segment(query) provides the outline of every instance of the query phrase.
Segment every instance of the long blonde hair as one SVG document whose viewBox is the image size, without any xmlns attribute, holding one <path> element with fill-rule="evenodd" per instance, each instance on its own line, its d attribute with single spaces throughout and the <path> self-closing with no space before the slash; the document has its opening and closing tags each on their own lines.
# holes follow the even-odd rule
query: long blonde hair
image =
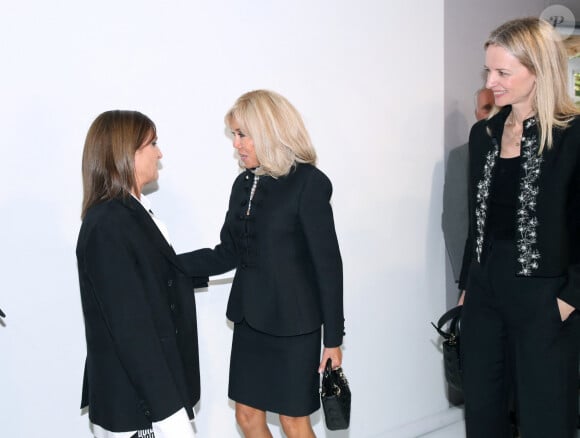
<svg viewBox="0 0 580 438">
<path fill-rule="evenodd" d="M 553 128 L 565 128 L 574 116 L 580 113 L 568 93 L 567 79 L 568 69 L 568 56 L 560 37 L 550 23 L 535 17 L 529 17 L 511 20 L 503 24 L 493 31 L 484 45 L 485 50 L 492 45 L 500 46 L 509 52 L 536 77 L 536 87 L 533 102 L 533 110 L 535 111 L 540 133 L 540 142 L 539 155 L 543 150 L 544 146 L 551 148 L 553 141 Z M 496 107 L 490 117 L 500 110 Z"/>
<path fill-rule="evenodd" d="M 84 218 L 88 209 L 97 203 L 115 198 L 127 196 L 136 188 L 135 169 L 134 159 L 136 150 L 147 141 L 155 136 L 156 128 L 153 122 L 145 115 L 136 111 L 113 110 L 102 113 L 94 121 L 89 128 L 85 142 L 82 161 L 83 198 L 81 218 Z"/>
<path fill-rule="evenodd" d="M 237 122 L 241 130 L 253 140 L 257 158 L 261 166 L 256 170 L 256 174 L 267 174 L 274 177 L 280 177 L 288 174 L 295 163 L 316 163 L 316 153 L 302 119 L 295 107 L 285 98 L 277 93 L 267 90 L 257 90 L 246 93 L 238 98 L 234 105 L 225 115 L 225 122 L 230 128 L 233 121 Z"/>
</svg>

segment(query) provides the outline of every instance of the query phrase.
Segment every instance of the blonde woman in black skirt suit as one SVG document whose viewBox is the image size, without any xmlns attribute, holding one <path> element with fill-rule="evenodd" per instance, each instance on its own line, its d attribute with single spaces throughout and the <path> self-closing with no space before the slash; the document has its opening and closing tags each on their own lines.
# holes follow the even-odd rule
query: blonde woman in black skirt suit
<svg viewBox="0 0 580 438">
<path fill-rule="evenodd" d="M 332 187 L 330 180 L 315 167 L 316 155 L 299 113 L 285 98 L 271 91 L 257 90 L 242 95 L 224 117 L 233 137 L 233 144 L 241 167 L 245 169 L 234 181 L 219 244 L 213 249 L 203 249 L 181 255 L 181 260 L 191 274 L 215 275 L 236 269 L 227 309 L 227 317 L 234 323 L 229 382 L 229 397 L 236 402 L 236 419 L 246 438 L 272 437 L 266 422 L 266 411 L 278 413 L 286 437 L 310 438 L 315 436 L 308 416 L 319 409 L 319 375 L 329 357 L 334 368 L 340 366 L 342 361 L 341 347 L 344 332 L 342 266 L 330 202 Z M 321 356 L 321 337 L 324 345 Z"/>
</svg>

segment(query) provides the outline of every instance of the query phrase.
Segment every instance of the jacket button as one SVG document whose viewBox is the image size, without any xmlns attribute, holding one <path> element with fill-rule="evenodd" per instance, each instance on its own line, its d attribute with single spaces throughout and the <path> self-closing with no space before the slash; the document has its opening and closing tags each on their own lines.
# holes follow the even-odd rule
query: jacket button
<svg viewBox="0 0 580 438">
<path fill-rule="evenodd" d="M 167 283 L 168 287 L 171 287 L 173 284 L 173 280 L 171 279 L 169 279 Z"/>
<path fill-rule="evenodd" d="M 176 335 L 180 332 L 179 331 L 178 329 L 175 329 L 175 333 Z"/>
<path fill-rule="evenodd" d="M 176 306 L 174 305 L 176 304 L 172 303 L 170 304 L 170 308 L 173 312 L 174 311 Z"/>
<path fill-rule="evenodd" d="M 149 417 L 151 414 L 152 413 L 148 410 L 144 410 L 146 411 L 144 413 L 146 417 Z"/>
</svg>

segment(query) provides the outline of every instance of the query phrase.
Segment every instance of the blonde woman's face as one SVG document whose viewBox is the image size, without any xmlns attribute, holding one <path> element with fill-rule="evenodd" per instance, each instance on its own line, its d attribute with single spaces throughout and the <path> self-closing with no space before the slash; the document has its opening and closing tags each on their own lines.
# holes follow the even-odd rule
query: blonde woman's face
<svg viewBox="0 0 580 438">
<path fill-rule="evenodd" d="M 519 60 L 504 48 L 496 45 L 490 45 L 486 50 L 486 62 L 485 66 L 487 73 L 486 87 L 492 90 L 494 95 L 495 104 L 499 106 L 512 105 L 520 108 L 527 113 L 532 109 L 533 100 L 535 92 L 535 84 L 536 76 L 529 71 Z"/>
<path fill-rule="evenodd" d="M 246 169 L 252 169 L 260 166 L 255 150 L 253 140 L 242 131 L 236 121 L 232 120 L 230 126 L 233 137 L 233 145 L 241 162 Z"/>
</svg>

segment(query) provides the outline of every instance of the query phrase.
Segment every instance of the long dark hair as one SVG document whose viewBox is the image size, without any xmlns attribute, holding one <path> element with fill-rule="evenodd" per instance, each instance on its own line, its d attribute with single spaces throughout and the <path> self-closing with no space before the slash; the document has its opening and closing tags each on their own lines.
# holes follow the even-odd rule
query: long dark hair
<svg viewBox="0 0 580 438">
<path fill-rule="evenodd" d="M 83 199 L 81 217 L 84 218 L 88 209 L 97 203 L 119 197 L 128 196 L 136 187 L 134 159 L 137 149 L 156 134 L 156 128 L 153 122 L 145 115 L 137 111 L 114 110 L 101 113 L 91 125 L 87 134 L 84 147 L 82 161 Z"/>
</svg>

